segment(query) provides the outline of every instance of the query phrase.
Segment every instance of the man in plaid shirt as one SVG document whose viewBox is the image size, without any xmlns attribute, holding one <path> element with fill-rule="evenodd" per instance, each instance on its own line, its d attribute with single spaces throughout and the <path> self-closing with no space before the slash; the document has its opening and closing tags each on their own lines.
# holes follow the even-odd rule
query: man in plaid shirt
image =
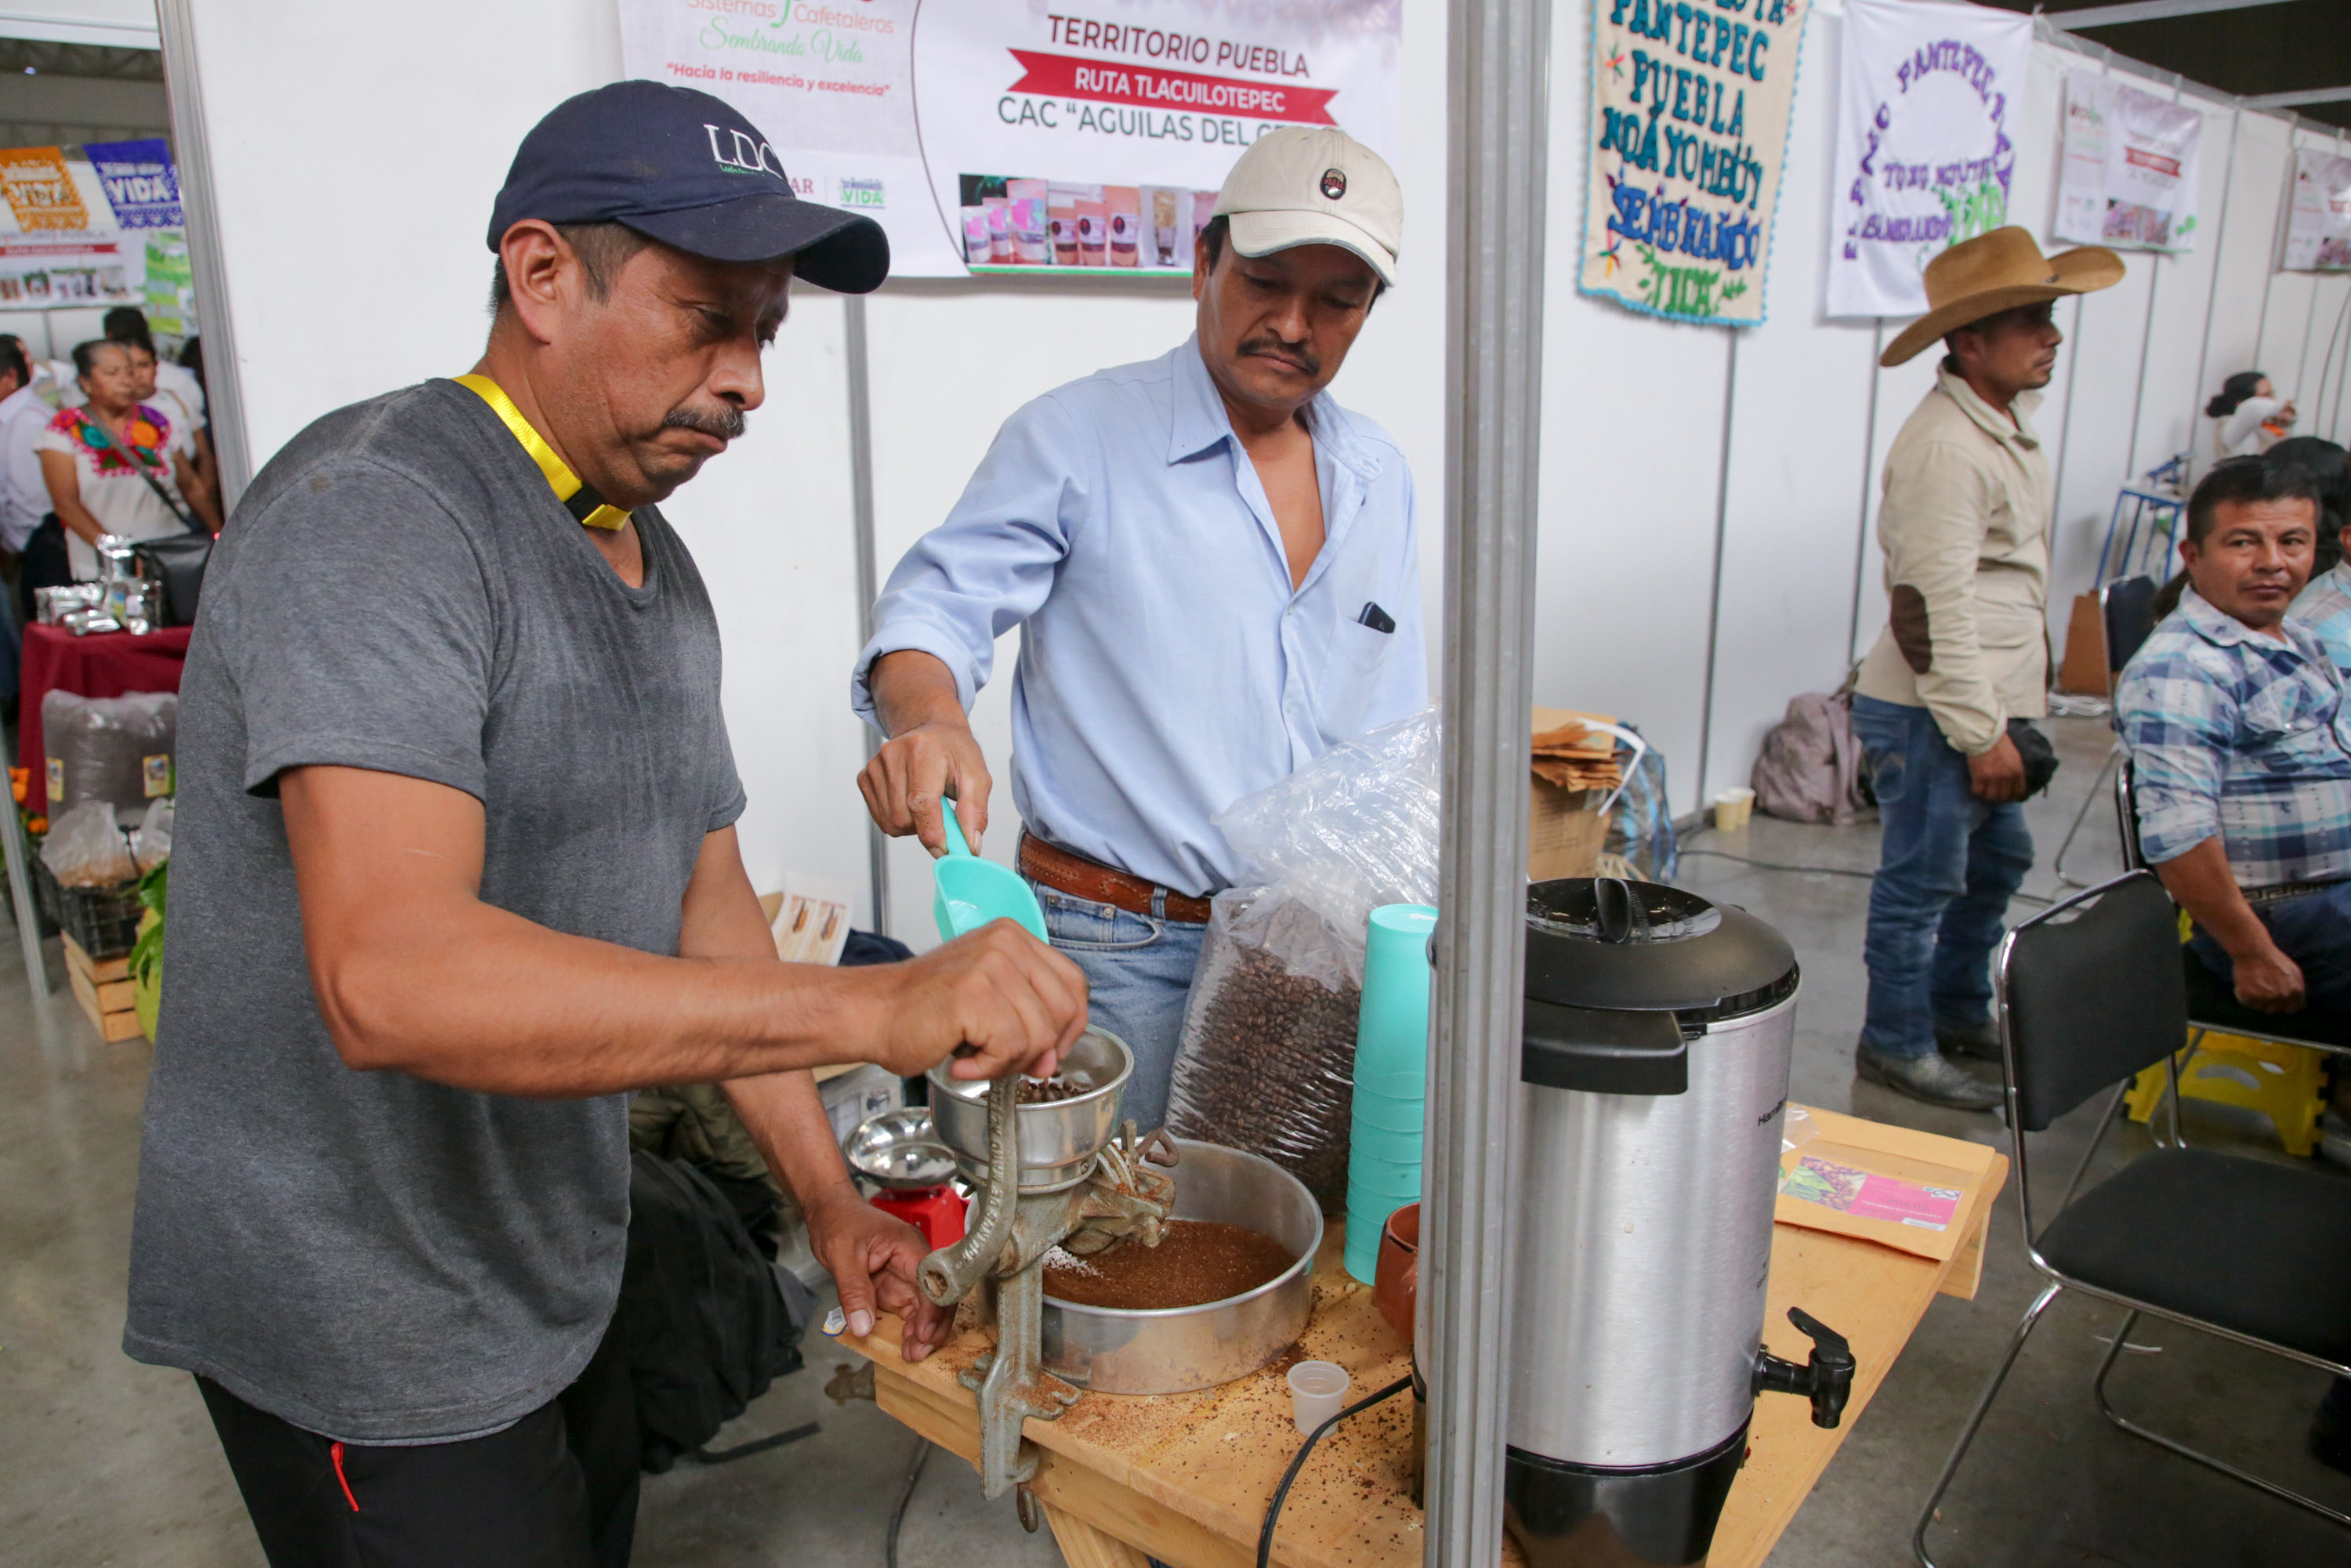
<svg viewBox="0 0 2351 1568">
<path fill-rule="evenodd" d="M 2143 855 L 2195 923 L 2192 947 L 2251 1009 L 2286 1014 L 2310 1006 L 2351 1012 L 2351 711 L 2346 711 L 2344 679 L 2314 632 L 2286 612 L 2310 574 L 2320 505 L 2312 477 L 2296 465 L 2244 457 L 2218 465 L 2191 496 L 2182 551 L 2191 586 L 2125 669 L 2115 698 L 2120 730 L 2132 758 Z"/>
</svg>

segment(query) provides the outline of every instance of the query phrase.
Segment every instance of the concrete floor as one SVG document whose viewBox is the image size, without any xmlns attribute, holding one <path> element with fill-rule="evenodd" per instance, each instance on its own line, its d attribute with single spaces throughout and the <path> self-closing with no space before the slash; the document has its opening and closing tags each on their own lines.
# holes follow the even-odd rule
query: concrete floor
<svg viewBox="0 0 2351 1568">
<path fill-rule="evenodd" d="M 143 1042 L 101 1045 L 65 991 L 51 943 L 53 998 L 37 1005 L 27 993 L 9 931 L 0 960 L 0 1563 L 251 1568 L 262 1560 L 189 1378 L 128 1362 L 119 1349 L 139 1112 L 150 1055 Z M 2044 1317 L 1945 1507 L 1937 1545 L 1949 1564 L 2301 1565 L 2351 1560 L 2351 1537 L 2105 1427 L 2089 1401 L 2088 1379 L 2120 1314 L 2064 1297 Z M 841 1354 L 821 1347 L 716 1440 L 723 1447 L 817 1421 L 817 1436 L 716 1469 L 688 1464 L 646 1481 L 636 1561 L 646 1568 L 882 1563 L 885 1521 L 914 1448 L 910 1435 L 868 1403 L 836 1407 L 821 1389 Z M 1910 1521 L 2038 1281 L 2022 1259 L 2012 1186 L 2001 1201 L 1981 1294 L 1972 1303 L 1940 1298 L 1771 1561 L 1775 1568 L 1882 1568 L 1907 1561 Z M 1925 1108 L 1851 1078 L 1851 1049 L 1862 1013 L 1863 879 L 1771 870 L 1694 853 L 1682 880 L 1755 910 L 1792 936 L 1805 969 L 1792 1094 L 1800 1101 L 2005 1146 L 1993 1119 Z M 2351 1482 L 2304 1458 L 2301 1436 L 2324 1377 L 2273 1358 L 2168 1326 L 2141 1324 L 2115 1386 L 2126 1410 L 2349 1511 Z M 942 1454 L 929 1463 L 901 1538 L 904 1568 L 1039 1568 L 1060 1562 L 1048 1536 L 1024 1535 L 1006 1505 L 984 1505 L 967 1466 Z M 1866 870 L 1876 862 L 1876 829 L 1817 830 L 1762 820 L 1740 835 L 1700 834 L 1691 847 L 1777 863 Z M 2043 856 L 2027 891 L 2056 893 L 2049 861 L 2106 748 L 2101 722 L 2053 722 L 2066 763 L 2053 795 L 2030 809 Z M 2097 809 L 2067 869 L 2092 880 L 2117 870 L 2111 820 Z M 2064 1172 L 2095 1129 L 2085 1109 L 2035 1141 L 2036 1156 Z M 2262 1152 L 2258 1129 L 2193 1118 L 2198 1141 Z M 2100 1168 L 2111 1168 L 2147 1145 L 2127 1124 L 2108 1134 Z"/>
</svg>

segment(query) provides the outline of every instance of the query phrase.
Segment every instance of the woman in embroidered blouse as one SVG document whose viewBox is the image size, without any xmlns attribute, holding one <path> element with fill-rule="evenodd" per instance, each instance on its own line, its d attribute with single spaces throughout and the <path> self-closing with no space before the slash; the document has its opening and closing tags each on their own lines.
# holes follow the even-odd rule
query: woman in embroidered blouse
<svg viewBox="0 0 2351 1568">
<path fill-rule="evenodd" d="M 192 519 L 216 535 L 222 523 L 213 498 L 184 455 L 173 453 L 171 423 L 159 410 L 137 401 L 135 371 L 127 348 L 109 340 L 77 345 L 73 358 L 87 403 L 61 411 L 35 441 L 53 507 L 65 530 L 74 579 L 89 580 L 99 573 L 93 544 L 108 532 L 135 540 L 169 537 L 188 530 Z"/>
</svg>

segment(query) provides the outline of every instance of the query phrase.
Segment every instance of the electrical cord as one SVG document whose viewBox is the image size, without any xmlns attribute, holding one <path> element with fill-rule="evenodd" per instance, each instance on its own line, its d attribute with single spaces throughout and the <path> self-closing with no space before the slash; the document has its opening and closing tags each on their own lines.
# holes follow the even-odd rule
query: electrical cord
<svg viewBox="0 0 2351 1568">
<path fill-rule="evenodd" d="M 1706 856 L 1731 861 L 1761 870 L 1797 873 L 1843 876 L 1874 882 L 1876 873 L 1849 869 L 1767 862 L 1724 852 L 1699 848 L 1685 848 L 1680 852 L 1685 855 Z"/>
<path fill-rule="evenodd" d="M 1272 1543 L 1279 1516 L 1292 1485 L 1317 1442 L 1341 1421 L 1409 1387 L 1413 1379 L 1408 1375 L 1375 1393 L 1346 1407 L 1320 1424 L 1300 1447 L 1270 1500 L 1262 1523 L 1256 1561 L 1258 1568 L 1269 1568 Z"/>
<path fill-rule="evenodd" d="M 1801 874 L 1839 876 L 1874 882 L 1876 873 L 1854 869 L 1768 862 L 1719 851 L 1695 847 L 1686 847 L 1679 852 L 1684 855 L 1705 856 L 1730 861 L 1760 870 Z M 2011 894 L 2012 898 L 2044 906 L 2055 902 L 2051 898 L 2018 891 Z"/>
<path fill-rule="evenodd" d="M 934 1446 L 928 1439 L 918 1437 L 915 1454 L 909 1467 L 904 1486 L 889 1518 L 885 1547 L 886 1568 L 899 1568 L 898 1548 L 903 1521 Z"/>
</svg>

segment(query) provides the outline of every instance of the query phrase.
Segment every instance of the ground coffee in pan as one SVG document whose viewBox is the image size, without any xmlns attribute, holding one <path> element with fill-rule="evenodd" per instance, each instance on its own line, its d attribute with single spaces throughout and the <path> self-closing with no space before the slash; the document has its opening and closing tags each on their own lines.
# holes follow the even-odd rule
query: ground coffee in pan
<svg viewBox="0 0 2351 1568">
<path fill-rule="evenodd" d="M 1127 1310 L 1187 1307 L 1217 1301 L 1250 1291 L 1280 1276 L 1297 1260 L 1273 1239 L 1237 1226 L 1209 1221 L 1173 1220 L 1155 1249 L 1129 1239 L 1093 1257 L 1079 1258 L 1057 1246 L 1047 1254 L 1043 1292 L 1050 1298 L 1077 1305 Z"/>
</svg>

